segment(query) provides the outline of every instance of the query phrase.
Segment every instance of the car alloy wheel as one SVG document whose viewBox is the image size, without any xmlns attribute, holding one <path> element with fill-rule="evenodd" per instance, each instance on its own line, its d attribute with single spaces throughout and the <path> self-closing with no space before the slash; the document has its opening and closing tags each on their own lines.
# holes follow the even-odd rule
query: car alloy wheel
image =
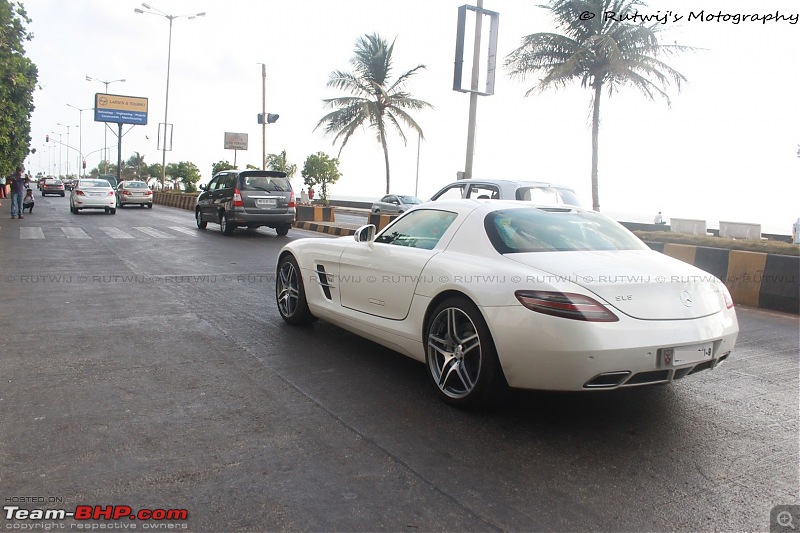
<svg viewBox="0 0 800 533">
<path fill-rule="evenodd" d="M 231 235 L 235 231 L 236 227 L 235 225 L 230 223 L 227 212 L 223 212 L 220 221 L 220 226 L 221 232 L 225 235 Z"/>
<path fill-rule="evenodd" d="M 196 224 L 199 229 L 206 229 L 207 225 L 207 222 L 203 221 L 202 218 L 201 213 L 199 209 L 196 209 L 195 212 Z"/>
<path fill-rule="evenodd" d="M 277 268 L 276 285 L 276 300 L 278 309 L 281 316 L 286 322 L 293 325 L 308 324 L 314 319 L 308 307 L 301 273 L 294 256 L 288 255 L 281 259 Z"/>
<path fill-rule="evenodd" d="M 460 407 L 474 407 L 484 404 L 497 393 L 504 383 L 495 348 L 487 326 L 476 306 L 464 298 L 457 297 L 445 300 L 431 313 L 425 330 L 426 358 L 429 375 L 436 387 L 437 393 L 449 404 Z"/>
</svg>

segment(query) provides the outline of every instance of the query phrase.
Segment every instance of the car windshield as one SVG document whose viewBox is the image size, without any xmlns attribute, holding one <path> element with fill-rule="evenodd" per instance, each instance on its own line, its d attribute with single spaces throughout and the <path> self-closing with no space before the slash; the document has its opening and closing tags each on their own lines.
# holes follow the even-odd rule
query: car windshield
<svg viewBox="0 0 800 533">
<path fill-rule="evenodd" d="M 241 180 L 241 190 L 262 190 L 271 192 L 288 191 L 292 189 L 288 179 L 284 177 L 277 177 L 257 175 L 244 175 Z"/>
<path fill-rule="evenodd" d="M 128 182 L 124 184 L 124 188 L 146 188 L 147 186 L 145 183 L 141 182 Z"/>
<path fill-rule="evenodd" d="M 50 178 L 52 179 L 46 179 L 45 184 L 49 184 L 56 185 L 62 184 L 62 181 L 59 179 L 54 179 Z"/>
<path fill-rule="evenodd" d="M 407 204 L 412 204 L 416 205 L 421 203 L 421 201 L 417 198 L 413 196 L 398 196 L 398 197 L 402 203 Z"/>
<path fill-rule="evenodd" d="M 104 180 L 82 180 L 79 184 L 80 188 L 85 188 L 100 187 L 109 188 L 111 187 L 108 181 Z"/>
<path fill-rule="evenodd" d="M 648 249 L 645 244 L 619 224 L 598 213 L 587 211 L 577 211 L 565 208 L 525 208 L 493 211 L 484 219 L 484 227 L 493 246 L 500 254 L 554 251 L 608 250 L 631 250 Z"/>
</svg>

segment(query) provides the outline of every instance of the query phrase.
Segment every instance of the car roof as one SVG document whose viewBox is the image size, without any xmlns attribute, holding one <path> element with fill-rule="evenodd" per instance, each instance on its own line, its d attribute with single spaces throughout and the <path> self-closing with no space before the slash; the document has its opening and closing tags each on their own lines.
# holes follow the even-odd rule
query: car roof
<svg viewBox="0 0 800 533">
<path fill-rule="evenodd" d="M 504 184 L 522 186 L 541 186 L 561 188 L 572 190 L 571 187 L 550 182 L 537 181 L 533 180 L 524 180 L 502 179 L 488 178 L 484 179 L 478 178 L 471 178 L 469 179 L 463 179 L 454 181 L 444 186 L 446 187 L 458 183 L 470 184 L 491 183 L 500 185 Z"/>
<path fill-rule="evenodd" d="M 460 213 L 467 213 L 478 210 L 487 213 L 498 210 L 539 208 L 547 210 L 585 212 L 592 210 L 577 206 L 567 205 L 536 204 L 531 202 L 522 202 L 515 200 L 483 199 L 449 199 L 445 200 L 437 200 L 433 202 L 424 202 L 411 210 L 428 209 L 437 209 L 453 211 Z"/>
</svg>

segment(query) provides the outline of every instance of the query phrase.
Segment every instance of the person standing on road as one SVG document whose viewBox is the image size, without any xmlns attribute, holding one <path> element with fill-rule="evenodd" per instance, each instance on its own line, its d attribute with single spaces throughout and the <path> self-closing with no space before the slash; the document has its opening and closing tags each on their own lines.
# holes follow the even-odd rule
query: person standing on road
<svg viewBox="0 0 800 533">
<path fill-rule="evenodd" d="M 10 181 L 11 217 L 13 219 L 17 218 L 23 219 L 22 203 L 25 192 L 25 179 L 22 174 L 22 168 L 18 166 Z"/>
<path fill-rule="evenodd" d="M 0 176 L 0 199 L 5 199 L 6 197 L 6 177 L 4 176 Z M 0 204 L 0 208 L 2 206 L 1 202 Z"/>
</svg>

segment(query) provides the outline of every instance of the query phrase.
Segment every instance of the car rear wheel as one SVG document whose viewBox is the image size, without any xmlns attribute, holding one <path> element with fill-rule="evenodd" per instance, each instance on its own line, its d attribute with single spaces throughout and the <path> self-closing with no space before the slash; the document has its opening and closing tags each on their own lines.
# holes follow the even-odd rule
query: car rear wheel
<svg viewBox="0 0 800 533">
<path fill-rule="evenodd" d="M 485 404 L 496 396 L 505 384 L 494 344 L 485 321 L 476 306 L 466 298 L 454 297 L 441 302 L 430 315 L 425 328 L 426 360 L 429 375 L 439 395 L 445 402 L 457 407 L 477 407 Z"/>
<path fill-rule="evenodd" d="M 276 228 L 277 235 L 280 236 L 286 236 L 291 228 L 291 224 L 282 224 Z"/>
<path fill-rule="evenodd" d="M 111 208 L 109 211 L 110 214 L 112 215 L 116 214 L 116 208 Z"/>
<path fill-rule="evenodd" d="M 199 209 L 195 209 L 195 214 L 196 224 L 199 229 L 206 229 L 207 225 L 207 222 L 203 221 L 202 218 L 201 214 Z"/>
<path fill-rule="evenodd" d="M 148 209 L 152 209 L 153 208 L 153 204 L 152 203 L 148 203 L 147 206 Z"/>
<path fill-rule="evenodd" d="M 228 212 L 223 212 L 220 218 L 220 226 L 221 232 L 225 235 L 232 235 L 236 228 L 235 224 L 231 224 L 228 218 Z"/>
<path fill-rule="evenodd" d="M 294 325 L 307 324 L 314 320 L 307 304 L 301 272 L 294 257 L 288 254 L 278 263 L 276 282 L 276 300 L 280 315 L 288 323 Z"/>
</svg>

